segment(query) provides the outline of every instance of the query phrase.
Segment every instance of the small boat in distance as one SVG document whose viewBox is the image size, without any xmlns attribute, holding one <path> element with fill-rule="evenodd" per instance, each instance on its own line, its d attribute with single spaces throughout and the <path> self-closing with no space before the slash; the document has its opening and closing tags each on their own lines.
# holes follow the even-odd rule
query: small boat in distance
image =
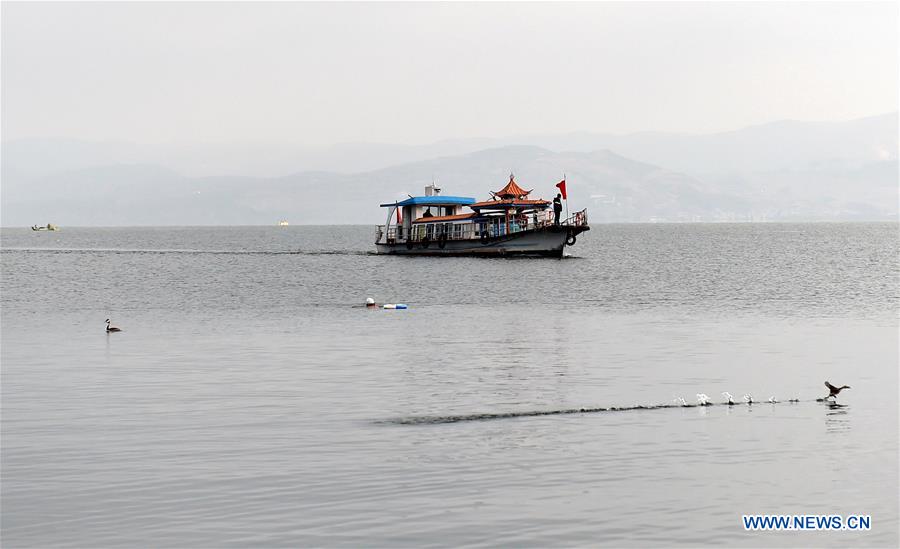
<svg viewBox="0 0 900 549">
<path fill-rule="evenodd" d="M 289 226 L 289 222 L 286 220 L 282 220 L 277 223 L 277 226 L 281 227 L 285 227 Z"/>
<path fill-rule="evenodd" d="M 548 200 L 527 198 L 533 192 L 521 189 L 511 173 L 509 183 L 500 191 L 492 192 L 492 199 L 478 202 L 473 197 L 443 196 L 433 184 L 425 187 L 425 196 L 411 197 L 405 200 L 380 205 L 388 209 L 386 224 L 377 226 L 375 245 L 377 254 L 473 256 L 503 256 L 512 255 L 562 257 L 565 245 L 575 245 L 579 233 L 590 230 L 587 220 L 586 208 L 557 223 Z M 465 206 L 472 212 L 462 211 Z"/>
<path fill-rule="evenodd" d="M 60 229 L 56 226 L 48 223 L 46 226 L 41 226 L 35 225 L 30 228 L 34 231 L 57 231 Z"/>
</svg>

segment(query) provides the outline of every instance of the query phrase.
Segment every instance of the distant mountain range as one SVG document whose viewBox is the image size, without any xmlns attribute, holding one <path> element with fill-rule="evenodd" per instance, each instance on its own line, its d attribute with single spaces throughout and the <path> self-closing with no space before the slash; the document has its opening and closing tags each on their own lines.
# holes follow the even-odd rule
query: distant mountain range
<svg viewBox="0 0 900 549">
<path fill-rule="evenodd" d="M 425 146 L 355 144 L 321 148 L 246 146 L 146 146 L 124 143 L 95 143 L 61 140 L 29 140 L 3 143 L 0 221 L 4 227 L 52 223 L 63 226 L 98 225 L 201 225 L 272 224 L 283 218 L 294 224 L 344 224 L 384 222 L 378 204 L 420 193 L 433 179 L 447 193 L 483 198 L 506 183 L 510 170 L 522 186 L 548 198 L 555 192 L 554 184 L 565 174 L 569 183 L 571 209 L 588 207 L 591 222 L 799 220 L 896 220 L 898 215 L 898 114 L 890 114 L 845 122 L 778 122 L 730 132 L 704 135 L 645 133 L 620 136 L 583 133 L 519 138 L 445 141 Z"/>
</svg>

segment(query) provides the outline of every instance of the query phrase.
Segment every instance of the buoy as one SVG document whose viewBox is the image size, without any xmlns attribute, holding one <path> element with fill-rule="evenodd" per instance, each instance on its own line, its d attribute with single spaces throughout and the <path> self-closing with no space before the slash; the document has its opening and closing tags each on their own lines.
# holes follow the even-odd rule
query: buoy
<svg viewBox="0 0 900 549">
<path fill-rule="evenodd" d="M 407 305 L 405 304 L 386 304 L 382 307 L 385 309 L 407 309 Z"/>
<path fill-rule="evenodd" d="M 366 298 L 366 306 L 368 307 L 372 307 L 376 305 L 374 299 L 370 297 Z"/>
</svg>

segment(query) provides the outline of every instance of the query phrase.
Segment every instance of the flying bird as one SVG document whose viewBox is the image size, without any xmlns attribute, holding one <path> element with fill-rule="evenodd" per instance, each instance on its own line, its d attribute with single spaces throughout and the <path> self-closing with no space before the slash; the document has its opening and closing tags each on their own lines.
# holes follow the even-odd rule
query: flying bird
<svg viewBox="0 0 900 549">
<path fill-rule="evenodd" d="M 114 332 L 118 332 L 122 331 L 121 329 L 117 327 L 110 324 L 110 318 L 106 319 L 106 325 L 107 323 L 106 332 L 109 333 Z"/>
<path fill-rule="evenodd" d="M 825 399 L 832 398 L 836 400 L 837 396 L 843 389 L 848 389 L 852 387 L 846 385 L 839 387 L 834 386 L 827 381 L 825 381 L 825 385 L 829 390 L 829 395 L 825 397 Z"/>
</svg>

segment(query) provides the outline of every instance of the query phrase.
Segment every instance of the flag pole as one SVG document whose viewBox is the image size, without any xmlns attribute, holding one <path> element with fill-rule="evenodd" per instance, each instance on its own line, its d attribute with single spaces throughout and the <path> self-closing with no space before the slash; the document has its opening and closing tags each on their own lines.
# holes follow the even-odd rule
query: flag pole
<svg viewBox="0 0 900 549">
<path fill-rule="evenodd" d="M 566 219 L 568 222 L 569 216 L 568 203 L 567 196 L 567 192 L 566 195 L 565 201 L 566 209 Z M 563 180 L 565 183 L 566 179 L 566 174 L 564 171 L 564 178 Z"/>
</svg>

